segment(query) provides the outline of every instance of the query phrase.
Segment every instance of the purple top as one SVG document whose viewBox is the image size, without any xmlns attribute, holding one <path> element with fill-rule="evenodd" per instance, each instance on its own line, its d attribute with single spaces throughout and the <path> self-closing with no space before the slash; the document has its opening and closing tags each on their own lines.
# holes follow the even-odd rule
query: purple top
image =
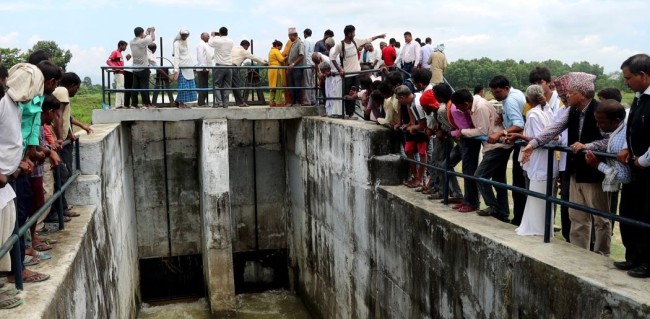
<svg viewBox="0 0 650 319">
<path fill-rule="evenodd" d="M 456 137 L 460 134 L 460 130 L 468 128 L 474 128 L 474 126 L 470 114 L 462 112 L 463 111 L 458 110 L 453 103 L 451 107 L 451 114 L 456 125 L 458 129 L 451 132 L 452 137 Z"/>
</svg>

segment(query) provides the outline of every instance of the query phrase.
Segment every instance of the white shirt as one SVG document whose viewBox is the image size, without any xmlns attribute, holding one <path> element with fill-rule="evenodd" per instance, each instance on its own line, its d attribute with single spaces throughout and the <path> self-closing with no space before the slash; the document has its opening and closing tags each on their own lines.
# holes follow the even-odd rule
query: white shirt
<svg viewBox="0 0 650 319">
<path fill-rule="evenodd" d="M 366 44 L 371 42 L 370 38 L 365 39 L 361 39 L 355 38 L 354 42 L 348 43 L 343 42 L 345 48 L 341 48 L 341 42 L 337 43 L 333 49 L 333 53 L 334 54 L 330 53 L 330 59 L 336 63 L 340 64 L 340 55 L 344 54 L 343 66 L 341 66 L 344 72 L 356 72 L 361 70 L 359 61 L 358 52 L 358 48 L 362 47 Z M 347 75 L 345 77 L 356 76 L 356 73 L 351 75 Z"/>
<path fill-rule="evenodd" d="M 0 151 L 0 174 L 7 175 L 11 174 L 16 171 L 20 162 L 22 155 L 21 111 L 17 104 L 6 94 L 0 101 Z M 6 186 L 0 189 L 0 209 L 5 207 L 7 203 L 15 198 L 15 194 L 11 186 L 7 184 Z"/>
<path fill-rule="evenodd" d="M 217 36 L 215 37 L 211 37 L 208 43 L 210 46 L 214 48 L 214 60 L 215 64 L 224 65 L 232 65 L 232 50 L 234 46 L 233 40 L 225 36 Z"/>
<path fill-rule="evenodd" d="M 177 72 L 179 71 L 179 67 L 193 66 L 194 64 L 193 60 L 192 60 L 187 40 L 178 40 L 173 43 L 174 53 L 174 71 Z M 181 73 L 186 80 L 190 80 L 194 79 L 194 69 L 180 69 Z"/>
<path fill-rule="evenodd" d="M 306 65 L 311 66 L 315 65 L 314 64 L 311 58 L 311 57 L 315 50 L 315 43 L 311 38 L 307 38 L 301 41 L 303 42 L 305 49 L 305 53 L 304 58 Z"/>
<path fill-rule="evenodd" d="M 149 65 L 150 66 L 157 66 L 157 61 L 154 53 L 148 48 L 147 49 L 147 57 Z"/>
<path fill-rule="evenodd" d="M 421 57 L 420 61 L 422 68 L 430 69 L 430 64 L 428 64 L 428 62 L 430 55 L 434 52 L 434 48 L 431 44 L 427 44 L 421 48 Z"/>
<path fill-rule="evenodd" d="M 405 44 L 404 47 L 400 53 L 401 57 L 401 61 L 403 64 L 406 63 L 413 62 L 415 66 L 416 65 L 420 62 L 420 46 L 416 41 L 412 41 L 410 42 Z"/>
<path fill-rule="evenodd" d="M 214 65 L 214 50 L 208 43 L 201 40 L 201 41 L 197 47 L 197 65 L 203 67 L 210 66 Z"/>
<path fill-rule="evenodd" d="M 381 62 L 383 63 L 381 52 L 381 50 L 372 49 L 374 50 L 372 51 L 368 51 L 364 50 L 364 52 L 362 52 L 362 62 L 366 63 L 370 63 L 375 67 L 379 66 L 380 61 Z M 363 55 L 365 51 L 366 59 L 364 62 L 363 59 Z"/>
<path fill-rule="evenodd" d="M 240 66 L 246 59 L 250 59 L 254 61 L 265 65 L 266 61 L 260 58 L 253 55 L 247 50 L 245 49 L 241 46 L 237 46 L 232 49 L 232 61 L 233 65 Z"/>
<path fill-rule="evenodd" d="M 526 172 L 529 179 L 535 181 L 543 181 L 547 179 L 548 171 L 547 173 L 548 150 L 542 148 L 538 148 L 533 150 L 528 161 L 522 165 L 522 169 Z M 552 122 L 552 117 L 553 115 L 547 105 L 543 111 L 539 105 L 530 109 L 527 113 L 527 120 L 524 127 L 523 134 L 525 136 L 536 136 L 547 126 Z M 554 161 L 553 177 L 557 176 L 558 168 L 558 160 Z M 523 157 L 523 151 L 519 157 L 519 161 L 521 161 Z"/>
</svg>

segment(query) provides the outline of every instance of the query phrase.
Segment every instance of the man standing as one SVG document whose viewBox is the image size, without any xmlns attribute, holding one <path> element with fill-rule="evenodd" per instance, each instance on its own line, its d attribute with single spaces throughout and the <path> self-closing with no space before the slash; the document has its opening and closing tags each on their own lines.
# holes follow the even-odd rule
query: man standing
<svg viewBox="0 0 650 319">
<path fill-rule="evenodd" d="M 232 50 L 232 61 L 233 65 L 239 67 L 246 59 L 250 59 L 262 65 L 268 65 L 268 62 L 260 58 L 255 56 L 248 51 L 251 43 L 247 40 L 243 40 L 240 42 L 240 46 L 234 47 Z M 245 84 L 241 76 L 240 69 L 237 68 L 233 70 L 232 83 L 233 81 L 233 88 L 240 88 Z M 247 107 L 248 105 L 246 102 L 244 97 L 242 97 L 242 90 L 236 90 L 234 89 L 233 92 L 236 102 L 240 107 Z"/>
<path fill-rule="evenodd" d="M 126 41 L 118 41 L 117 49 L 112 52 L 108 58 L 107 65 L 114 67 L 113 71 L 117 90 L 124 90 L 124 72 L 122 68 L 124 67 L 124 60 L 122 54 L 126 49 L 128 45 Z M 120 91 L 115 94 L 115 108 L 124 108 L 124 92 Z"/>
<path fill-rule="evenodd" d="M 394 49 L 395 42 L 396 42 L 394 38 L 389 39 L 389 45 L 382 48 L 382 59 L 384 64 L 388 69 L 388 71 L 393 71 L 395 66 L 395 62 L 397 58 L 397 54 L 395 48 Z"/>
<path fill-rule="evenodd" d="M 148 67 L 149 65 L 147 53 L 147 49 L 149 44 L 155 41 L 155 27 L 149 27 L 146 32 L 142 27 L 136 27 L 134 30 L 135 38 L 130 43 L 134 67 Z M 145 68 L 143 69 L 133 69 L 133 89 L 138 91 L 134 91 L 131 97 L 133 102 L 132 105 L 136 108 L 138 108 L 138 99 L 137 94 L 139 92 L 142 98 L 142 103 L 144 107 L 152 107 L 148 91 L 149 87 L 150 69 Z"/>
<path fill-rule="evenodd" d="M 228 37 L 228 29 L 225 27 L 221 27 L 218 33 L 213 32 L 208 44 L 214 48 L 214 60 L 216 66 L 227 67 L 232 67 L 232 50 L 234 46 L 233 40 Z M 232 87 L 232 68 L 219 68 L 214 70 L 213 75 L 214 86 L 221 89 L 215 92 L 215 103 L 214 107 L 222 107 L 227 108 L 229 101 L 230 88 Z"/>
<path fill-rule="evenodd" d="M 488 138 L 488 143 L 497 143 L 501 137 L 506 137 L 510 133 L 520 133 L 523 129 L 524 125 L 523 110 L 526 100 L 524 94 L 520 91 L 514 88 L 510 87 L 510 83 L 506 77 L 500 75 L 495 77 L 490 81 L 489 85 L 492 94 L 497 101 L 501 101 L 503 105 L 503 113 L 502 115 L 504 130 L 492 133 Z M 512 172 L 513 186 L 526 188 L 524 174 L 523 170 L 519 161 L 520 146 L 514 146 L 512 157 L 513 167 Z M 526 201 L 526 195 L 516 192 L 512 192 L 514 216 L 512 223 L 516 225 L 520 224 Z M 508 159 L 506 157 L 504 165 L 507 164 Z M 505 207 L 509 212 L 509 207 Z"/>
<path fill-rule="evenodd" d="M 444 83 L 444 73 L 447 67 L 447 61 L 446 57 L 444 53 L 444 44 L 439 44 L 434 50 L 434 51 L 430 56 L 426 62 L 430 65 L 431 72 L 432 74 L 431 83 Z"/>
<path fill-rule="evenodd" d="M 460 111 L 470 114 L 474 128 L 466 128 L 459 131 L 462 136 L 471 138 L 478 137 L 486 137 L 498 132 L 503 132 L 503 127 L 496 112 L 495 108 L 484 99 L 474 98 L 468 90 L 463 89 L 452 93 L 451 100 Z M 511 150 L 511 145 L 502 143 L 489 143 L 486 139 L 483 142 L 483 158 L 475 172 L 474 176 L 481 178 L 490 179 L 496 182 L 505 183 L 507 163 Z M 488 207 L 486 209 L 478 211 L 479 216 L 492 216 L 504 222 L 509 222 L 509 214 L 507 190 L 502 188 L 496 188 L 496 198 L 493 190 L 493 186 L 478 182 L 478 189 L 485 203 Z M 466 211 L 471 211 L 476 209 L 475 203 L 470 203 Z"/>
<path fill-rule="evenodd" d="M 337 44 L 334 49 L 331 59 L 332 63 L 339 73 L 344 79 L 345 82 L 342 94 L 346 94 L 351 91 L 352 87 L 357 85 L 357 74 L 352 74 L 348 75 L 344 72 L 357 72 L 361 70 L 358 54 L 358 49 L 367 43 L 370 43 L 379 38 L 385 38 L 385 34 L 383 34 L 364 39 L 360 39 L 356 38 L 355 27 L 352 25 L 347 25 L 344 29 L 344 40 Z M 349 117 L 354 114 L 355 100 L 345 100 L 345 114 L 340 114 Z M 335 114 L 339 110 L 334 110 Z"/>
<path fill-rule="evenodd" d="M 604 140 L 601 132 L 597 126 L 595 112 L 598 102 L 593 99 L 594 83 L 596 76 L 581 72 L 571 72 L 555 80 L 555 85 L 560 95 L 566 94 L 568 107 L 560 109 L 555 121 L 530 141 L 528 145 L 522 150 L 525 159 L 536 148 L 552 141 L 564 130 L 568 128 L 568 144 L 576 151 L 579 146 L 595 141 Z M 601 185 L 604 175 L 596 169 L 588 166 L 583 153 L 568 154 L 566 171 L 570 176 L 570 201 L 604 211 L 609 211 L 609 201 Z M 590 248 L 592 230 L 592 224 L 595 229 L 595 239 L 594 252 L 609 256 L 610 252 L 611 231 L 611 221 L 606 218 L 594 215 L 578 210 L 569 208 L 569 214 L 571 221 L 570 242 L 575 245 L 586 249 Z"/>
<path fill-rule="evenodd" d="M 323 54 L 329 57 L 329 53 L 330 51 L 331 50 L 327 49 L 325 41 L 329 38 L 333 38 L 334 36 L 334 32 L 328 29 L 324 32 L 324 36 L 322 40 L 320 40 L 315 43 L 314 52 L 318 52 Z"/>
<path fill-rule="evenodd" d="M 303 42 L 305 49 L 305 53 L 304 57 L 305 63 L 309 68 L 304 70 L 304 84 L 307 89 L 304 94 L 303 105 L 315 105 L 316 103 L 315 77 L 313 68 L 314 64 L 311 58 L 313 53 L 315 52 L 315 44 L 312 38 L 311 40 L 312 30 L 308 28 L 303 31 L 304 38 Z"/>
<path fill-rule="evenodd" d="M 364 46 L 364 51 L 362 52 L 361 61 L 361 65 L 367 65 L 370 69 L 374 69 L 378 67 L 379 62 L 382 58 L 381 55 L 381 51 L 378 51 L 374 50 L 374 45 L 373 47 L 372 43 L 369 43 Z"/>
<path fill-rule="evenodd" d="M 421 58 L 420 54 L 421 46 L 416 42 L 412 40 L 412 34 L 408 31 L 404 33 L 405 44 L 404 47 L 400 53 L 400 59 L 402 63 L 402 69 L 407 72 L 405 77 L 406 79 L 410 78 L 410 74 L 413 70 L 413 68 L 420 67 Z"/>
<path fill-rule="evenodd" d="M 197 87 L 200 89 L 204 89 L 208 88 L 209 71 L 206 67 L 214 65 L 214 49 L 207 44 L 210 38 L 209 33 L 203 32 L 200 37 L 201 41 L 197 47 L 197 58 L 198 66 L 203 68 L 197 69 Z M 198 90 L 198 98 L 197 105 L 200 106 L 206 105 L 208 102 L 208 91 L 204 90 Z"/>
<path fill-rule="evenodd" d="M 302 98 L 303 74 L 303 69 L 301 68 L 295 69 L 296 66 L 300 67 L 305 65 L 304 57 L 305 55 L 305 47 L 302 41 L 299 37 L 295 28 L 288 28 L 288 36 L 292 43 L 288 57 L 289 68 L 288 69 L 288 86 L 292 87 L 291 92 L 291 106 L 300 106 Z"/>
<path fill-rule="evenodd" d="M 429 62 L 429 59 L 434 50 L 434 48 L 431 43 L 432 43 L 432 39 L 428 36 L 425 40 L 425 45 L 421 47 L 421 64 L 422 68 L 429 69 L 430 69 L 431 65 Z M 433 84 L 437 84 L 438 83 L 430 82 Z"/>
<path fill-rule="evenodd" d="M 650 119 L 650 57 L 646 54 L 638 54 L 630 57 L 622 63 L 621 68 L 626 85 L 636 94 L 631 106 L 627 122 L 627 148 L 619 153 L 619 160 L 629 165 L 632 176 L 631 183 L 622 185 L 620 215 L 647 223 L 650 222 L 650 170 L 650 125 L 645 121 L 646 117 Z M 630 276 L 641 278 L 650 277 L 650 236 L 648 230 L 626 225 L 621 223 L 621 234 L 626 250 L 626 261 L 613 263 L 618 269 L 627 270 Z"/>
</svg>

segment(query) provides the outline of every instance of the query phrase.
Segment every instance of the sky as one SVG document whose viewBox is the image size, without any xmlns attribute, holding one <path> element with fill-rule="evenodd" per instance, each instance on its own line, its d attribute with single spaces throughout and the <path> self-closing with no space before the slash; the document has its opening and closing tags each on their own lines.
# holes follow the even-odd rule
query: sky
<svg viewBox="0 0 650 319">
<path fill-rule="evenodd" d="M 497 60 L 509 58 L 527 61 L 560 60 L 566 63 L 585 61 L 603 66 L 606 73 L 617 71 L 626 58 L 637 53 L 650 53 L 650 26 L 644 18 L 644 13 L 650 12 L 650 0 L 620 0 L 612 1 L 590 0 L 482 0 L 452 0 L 347 1 L 343 0 L 313 1 L 160 0 L 14 0 L 0 4 L 3 25 L 0 29 L 0 47 L 27 50 L 40 40 L 53 40 L 62 48 L 71 50 L 73 57 L 66 70 L 75 72 L 82 78 L 89 76 L 95 84 L 101 82 L 101 68 L 119 40 L 131 41 L 134 27 L 156 27 L 156 37 L 162 37 L 163 55 L 171 61 L 171 45 L 173 39 L 182 27 L 190 30 L 190 47 L 195 48 L 201 32 L 217 31 L 222 26 L 229 28 L 229 35 L 237 44 L 244 39 L 254 39 L 253 52 L 265 60 L 274 38 L 286 43 L 288 27 L 296 27 L 301 35 L 305 28 L 311 28 L 315 40 L 321 39 L 326 28 L 333 30 L 337 41 L 341 41 L 344 25 L 355 25 L 357 37 L 368 37 L 384 33 L 403 42 L 403 32 L 410 31 L 414 37 L 431 37 L 434 44 L 444 43 L 448 61 L 486 57 Z M 376 48 L 380 40 L 375 40 Z"/>
</svg>

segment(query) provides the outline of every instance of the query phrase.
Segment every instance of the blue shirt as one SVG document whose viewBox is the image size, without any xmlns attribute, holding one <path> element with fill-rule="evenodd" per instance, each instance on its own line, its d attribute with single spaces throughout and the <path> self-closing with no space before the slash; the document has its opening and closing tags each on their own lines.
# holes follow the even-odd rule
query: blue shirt
<svg viewBox="0 0 650 319">
<path fill-rule="evenodd" d="M 521 91 L 514 88 L 510 88 L 509 93 L 505 100 L 502 101 L 503 107 L 503 120 L 504 128 L 508 129 L 513 126 L 521 127 L 523 130 L 524 126 L 523 109 L 526 102 L 525 96 Z"/>
<path fill-rule="evenodd" d="M 624 165 L 614 158 L 607 158 L 605 162 L 601 162 L 598 166 L 599 171 L 607 175 L 610 168 L 614 168 L 614 171 L 611 171 L 613 175 L 611 181 L 617 183 L 631 183 L 631 174 L 628 166 Z M 616 154 L 622 150 L 627 149 L 626 132 L 626 126 L 625 122 L 622 122 L 617 129 L 610 136 L 606 152 Z"/>
</svg>

